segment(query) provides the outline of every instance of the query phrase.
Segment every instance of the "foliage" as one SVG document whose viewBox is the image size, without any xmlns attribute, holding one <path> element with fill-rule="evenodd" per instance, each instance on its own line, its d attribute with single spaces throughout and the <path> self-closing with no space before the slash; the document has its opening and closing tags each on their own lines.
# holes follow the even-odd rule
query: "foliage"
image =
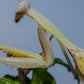
<svg viewBox="0 0 84 84">
<path fill-rule="evenodd" d="M 34 69 L 33 71 L 31 84 L 56 84 L 55 80 L 51 74 L 46 70 L 48 69 Z M 38 81 L 39 81 L 39 82 L 38 83 Z"/>
<path fill-rule="evenodd" d="M 0 84 L 20 84 L 17 80 L 16 82 L 16 77 L 10 76 L 11 75 L 7 75 L 3 77 L 0 79 Z"/>
</svg>

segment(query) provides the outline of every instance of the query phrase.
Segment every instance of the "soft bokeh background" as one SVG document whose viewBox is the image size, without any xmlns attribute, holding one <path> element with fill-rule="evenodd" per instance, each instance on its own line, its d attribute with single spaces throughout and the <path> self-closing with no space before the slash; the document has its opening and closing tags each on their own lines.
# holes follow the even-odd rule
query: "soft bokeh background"
<svg viewBox="0 0 84 84">
<path fill-rule="evenodd" d="M 61 32 L 71 41 L 76 45 L 84 49 L 84 0 L 29 0 L 30 4 L 31 4 L 31 8 L 33 8 L 39 11 L 54 24 L 58 27 Z M 26 50 L 33 52 L 39 53 L 41 52 L 41 48 L 39 42 L 37 34 L 37 26 L 38 26 L 36 22 L 30 18 L 26 16 L 17 24 L 14 21 L 14 19 L 15 9 L 18 4 L 17 0 L 0 0 L 0 44 L 2 44 L 18 48 Z M 77 84 L 77 82 L 74 78 L 72 74 L 73 73 L 68 72 L 66 68 L 62 66 L 56 64 L 56 65 L 51 67 L 48 71 L 53 75 L 57 82 L 57 84 Z M 18 74 L 16 69 L 18 68 L 13 68 L 13 69 L 9 66 L 4 65 L 6 64 L 0 64 L 0 78 L 6 74 L 10 74 L 16 76 Z M 55 57 L 57 57 L 61 58 L 65 61 L 66 61 L 61 51 L 55 38 L 52 40 L 52 44 L 54 52 Z M 6 56 L 6 54 L 1 51 L 0 54 L 0 56 Z M 30 77 L 31 77 L 31 74 L 27 75 Z M 70 57 L 72 61 L 73 62 L 72 58 Z"/>
</svg>

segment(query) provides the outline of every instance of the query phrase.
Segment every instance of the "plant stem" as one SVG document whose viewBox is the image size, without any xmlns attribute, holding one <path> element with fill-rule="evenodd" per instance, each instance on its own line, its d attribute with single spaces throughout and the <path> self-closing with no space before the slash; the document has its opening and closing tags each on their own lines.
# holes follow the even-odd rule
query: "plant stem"
<svg viewBox="0 0 84 84">
<path fill-rule="evenodd" d="M 32 69 L 26 69 L 18 68 L 18 79 L 21 84 L 25 84 L 25 80 L 27 75 L 31 70 Z"/>
</svg>

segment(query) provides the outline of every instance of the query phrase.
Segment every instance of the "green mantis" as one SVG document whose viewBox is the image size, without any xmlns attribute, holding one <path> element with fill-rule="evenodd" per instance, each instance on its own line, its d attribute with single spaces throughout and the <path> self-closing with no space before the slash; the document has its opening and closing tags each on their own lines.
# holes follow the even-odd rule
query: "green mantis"
<svg viewBox="0 0 84 84">
<path fill-rule="evenodd" d="M 13 66 L 23 68 L 47 68 L 53 65 L 54 61 L 54 57 L 52 47 L 48 36 L 46 31 L 50 32 L 53 36 L 55 36 L 59 43 L 65 56 L 67 61 L 68 61 L 68 65 L 69 63 L 71 70 L 72 68 L 73 73 L 75 73 L 83 78 L 84 72 L 84 50 L 81 49 L 76 46 L 69 41 L 55 26 L 56 25 L 54 25 L 47 19 L 37 11 L 33 9 L 30 9 L 30 4 L 26 1 L 25 0 L 20 2 L 19 1 L 19 5 L 16 10 L 15 21 L 16 23 L 20 21 L 21 17 L 22 19 L 24 15 L 26 15 L 30 17 L 35 20 L 38 24 L 38 36 L 43 52 L 43 57 L 38 54 L 22 50 L 18 49 L 3 45 L 0 45 L 0 50 L 2 50 L 6 52 L 10 55 L 14 56 L 15 58 L 0 57 L 0 62 L 3 63 Z M 67 56 L 66 52 L 63 47 L 65 46 L 73 58 L 75 65 L 77 70 L 74 69 L 69 59 L 68 58 L 68 54 Z M 82 84 L 81 82 L 80 84 Z"/>
</svg>

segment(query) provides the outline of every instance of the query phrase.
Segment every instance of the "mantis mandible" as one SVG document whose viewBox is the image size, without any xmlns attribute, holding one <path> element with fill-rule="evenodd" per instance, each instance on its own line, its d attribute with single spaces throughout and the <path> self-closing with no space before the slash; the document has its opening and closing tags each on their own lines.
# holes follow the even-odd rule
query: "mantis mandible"
<svg viewBox="0 0 84 84">
<path fill-rule="evenodd" d="M 19 4 L 17 8 L 16 7 L 15 21 L 16 23 L 20 21 L 21 17 L 22 19 L 24 15 L 26 15 L 30 17 L 35 20 L 38 24 L 38 36 L 43 52 L 43 57 L 38 54 L 22 50 L 18 49 L 3 45 L 0 45 L 0 50 L 2 50 L 6 52 L 10 55 L 14 56 L 15 58 L 0 57 L 0 62 L 3 63 L 13 66 L 23 68 L 38 68 L 36 67 L 43 68 L 47 68 L 53 65 L 54 61 L 54 57 L 52 47 L 48 36 L 46 32 L 46 31 L 50 32 L 53 36 L 55 36 L 58 41 L 61 45 L 61 46 L 64 45 L 67 49 L 73 58 L 74 62 L 76 66 L 76 68 L 78 71 L 78 73 L 82 73 L 80 74 L 84 75 L 84 50 L 83 50 L 80 48 L 79 48 L 70 42 L 56 27 L 47 19 L 43 16 L 37 11 L 33 9 L 30 9 L 30 4 L 26 1 L 25 0 L 20 2 L 19 3 Z"/>
</svg>

